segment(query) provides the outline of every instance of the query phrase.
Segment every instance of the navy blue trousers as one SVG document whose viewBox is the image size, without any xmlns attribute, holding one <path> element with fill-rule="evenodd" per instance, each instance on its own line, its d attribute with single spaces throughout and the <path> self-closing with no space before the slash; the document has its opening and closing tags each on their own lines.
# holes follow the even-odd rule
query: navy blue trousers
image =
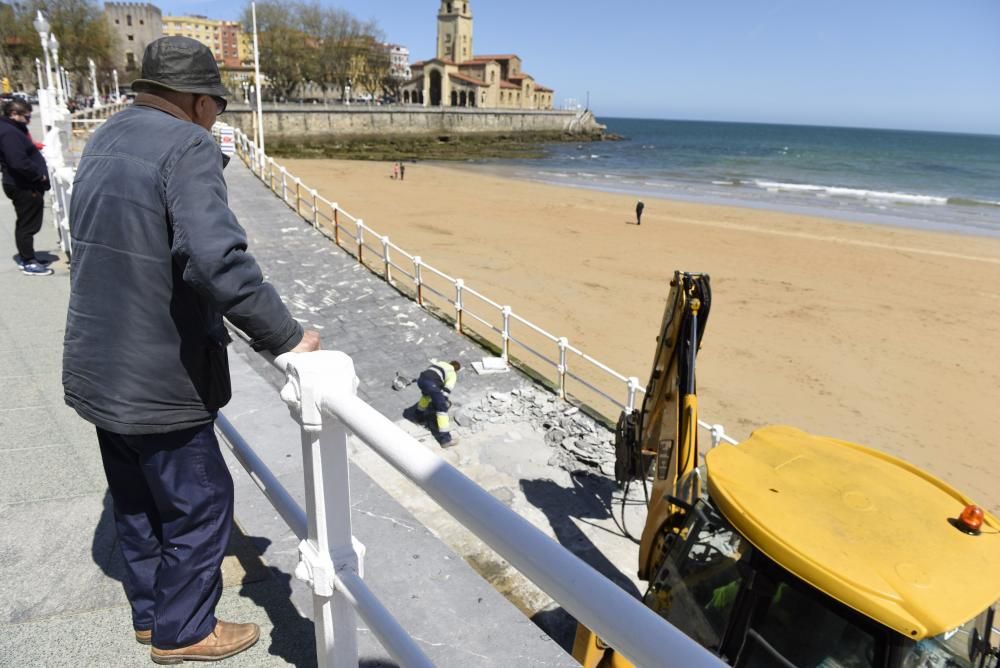
<svg viewBox="0 0 1000 668">
<path fill-rule="evenodd" d="M 207 637 L 216 626 L 215 608 L 222 590 L 220 566 L 230 537 L 233 511 L 233 482 L 213 430 L 213 422 L 201 426 L 171 433 L 150 435 L 119 435 L 97 428 L 104 468 L 114 504 L 115 522 L 126 569 L 124 585 L 132 610 L 134 629 L 152 629 L 153 646 L 166 650 L 187 646 Z"/>
</svg>

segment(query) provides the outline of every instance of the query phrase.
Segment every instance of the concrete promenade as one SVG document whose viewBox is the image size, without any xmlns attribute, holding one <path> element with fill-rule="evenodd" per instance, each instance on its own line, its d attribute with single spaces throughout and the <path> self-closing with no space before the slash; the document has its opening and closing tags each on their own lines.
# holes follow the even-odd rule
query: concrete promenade
<svg viewBox="0 0 1000 668">
<path fill-rule="evenodd" d="M 148 662 L 147 650 L 133 641 L 110 507 L 93 429 L 63 404 L 60 378 L 61 346 L 68 292 L 68 267 L 59 261 L 55 277 L 23 277 L 12 261 L 14 212 L 5 198 L 0 203 L 0 371 L 7 387 L 0 405 L 0 664 L 13 666 L 138 665 Z M 516 607 L 521 607 L 566 644 L 568 620 L 497 558 L 364 447 L 356 443 L 351 476 L 355 535 L 366 545 L 365 580 L 439 666 L 494 666 L 575 665 L 571 658 Z M 484 353 L 363 268 L 294 215 L 236 160 L 227 168 L 231 204 L 250 235 L 252 251 L 302 323 L 320 330 L 326 347 L 342 350 L 354 357 L 363 398 L 394 419 L 417 396 L 415 386 L 398 393 L 389 388 L 396 371 L 415 376 L 431 356 L 470 362 Z M 636 586 L 612 564 L 634 564 L 634 546 L 624 540 L 606 542 L 612 491 L 606 480 L 548 465 L 552 450 L 527 422 L 494 421 L 473 430 L 459 426 L 462 445 L 443 454 L 497 496 L 628 589 Z M 226 588 L 218 611 L 223 618 L 256 621 L 264 629 L 260 644 L 226 665 L 314 665 L 311 594 L 291 576 L 297 559 L 296 541 L 242 469 L 229 458 L 237 490 L 237 530 L 224 568 Z M 234 399 L 225 412 L 300 502 L 303 484 L 298 430 L 277 395 L 278 374 L 242 344 L 231 347 Z M 532 383 L 522 375 L 478 376 L 463 371 L 455 409 L 482 405 L 488 396 L 533 391 Z M 393 665 L 377 641 L 359 620 L 362 666 Z M 56 235 L 47 219 L 37 248 L 53 250 Z M 399 421 L 428 447 L 438 448 L 421 428 Z M 467 564 L 471 563 L 516 602 L 514 606 Z"/>
</svg>

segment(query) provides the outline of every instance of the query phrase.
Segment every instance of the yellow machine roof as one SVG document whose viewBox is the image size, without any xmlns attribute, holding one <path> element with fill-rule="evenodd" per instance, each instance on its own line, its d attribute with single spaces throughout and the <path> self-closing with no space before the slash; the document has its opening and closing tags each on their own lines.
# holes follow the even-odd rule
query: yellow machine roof
<svg viewBox="0 0 1000 668">
<path fill-rule="evenodd" d="M 966 535 L 949 523 L 972 501 L 930 474 L 884 453 L 836 439 L 811 435 L 792 427 L 776 426 L 759 429 L 738 446 L 721 445 L 706 453 L 709 493 L 725 517 L 755 546 L 793 574 L 850 607 L 913 639 L 933 636 L 963 624 L 1000 599 L 1000 520 L 987 513 L 979 536 Z"/>
</svg>

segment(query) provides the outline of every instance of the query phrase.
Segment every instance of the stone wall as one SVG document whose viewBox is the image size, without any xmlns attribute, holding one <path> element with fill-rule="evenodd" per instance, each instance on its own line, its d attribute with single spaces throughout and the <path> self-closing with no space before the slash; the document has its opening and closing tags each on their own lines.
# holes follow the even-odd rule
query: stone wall
<svg viewBox="0 0 1000 668">
<path fill-rule="evenodd" d="M 398 106 L 394 107 L 332 107 L 290 105 L 286 107 L 264 108 L 265 137 L 286 138 L 332 135 L 348 136 L 381 135 L 487 134 L 494 133 L 567 133 L 585 135 L 600 135 L 604 128 L 589 111 L 539 111 L 525 110 L 430 108 Z M 222 120 L 241 129 L 249 135 L 253 129 L 250 110 L 244 105 L 231 105 Z"/>
</svg>

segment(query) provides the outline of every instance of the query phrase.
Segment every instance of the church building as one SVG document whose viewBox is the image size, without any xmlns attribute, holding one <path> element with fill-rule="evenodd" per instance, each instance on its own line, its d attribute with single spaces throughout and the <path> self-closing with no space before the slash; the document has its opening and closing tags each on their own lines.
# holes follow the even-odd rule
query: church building
<svg viewBox="0 0 1000 668">
<path fill-rule="evenodd" d="M 413 78 L 402 85 L 400 89 L 403 103 L 426 106 L 499 108 L 506 109 L 552 110 L 554 91 L 535 82 L 534 78 L 522 71 L 520 58 L 515 54 L 492 55 L 475 55 L 473 48 L 473 19 L 469 0 L 443 0 L 438 14 L 436 58 L 412 64 Z"/>
</svg>

